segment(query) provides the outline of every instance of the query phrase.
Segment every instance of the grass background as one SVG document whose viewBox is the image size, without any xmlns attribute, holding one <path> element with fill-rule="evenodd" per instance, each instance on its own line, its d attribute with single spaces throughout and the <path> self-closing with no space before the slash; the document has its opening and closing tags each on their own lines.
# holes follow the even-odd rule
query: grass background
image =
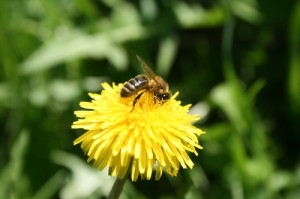
<svg viewBox="0 0 300 199">
<path fill-rule="evenodd" d="M 135 55 L 141 56 L 157 73 L 168 81 L 173 92 L 180 91 L 179 99 L 185 104 L 193 103 L 192 112 L 201 114 L 202 120 L 195 125 L 208 132 L 198 139 L 204 147 L 198 157 L 192 156 L 196 166 L 191 170 L 181 170 L 177 177 L 163 176 L 160 181 L 140 181 L 126 184 L 122 198 L 199 198 L 212 199 L 216 198 L 251 199 L 280 198 L 295 199 L 300 197 L 299 127 L 300 111 L 300 1 L 256 0 L 166 0 L 162 1 L 148 0 L 78 0 L 74 1 L 56 0 L 0 1 L 0 127 L 0 198 L 14 199 L 19 198 L 45 199 L 50 198 L 105 198 L 114 180 L 105 172 L 100 172 L 85 162 L 86 158 L 78 145 L 74 148 L 72 141 L 84 131 L 70 130 L 71 123 L 76 120 L 73 111 L 78 110 L 80 101 L 89 101 L 88 92 L 100 92 L 100 82 L 123 82 L 140 73 L 141 69 Z"/>
</svg>

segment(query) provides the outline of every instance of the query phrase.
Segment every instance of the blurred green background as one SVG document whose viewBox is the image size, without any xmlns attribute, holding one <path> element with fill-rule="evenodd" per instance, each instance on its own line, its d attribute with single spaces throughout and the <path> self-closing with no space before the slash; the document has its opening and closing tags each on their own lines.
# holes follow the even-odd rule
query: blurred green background
<svg viewBox="0 0 300 199">
<path fill-rule="evenodd" d="M 61 0 L 0 0 L 0 123 L 1 127 L 0 142 L 0 198 L 6 199 L 89 198 L 105 198 L 115 179 L 107 175 L 106 171 L 100 172 L 89 164 L 79 146 L 74 147 L 72 141 L 84 131 L 70 129 L 72 122 L 76 120 L 73 111 L 78 110 L 80 101 L 89 101 L 88 92 L 101 92 L 100 82 L 123 82 L 142 72 L 135 54 L 142 57 L 157 73 L 168 81 L 173 92 L 180 91 L 178 98 L 184 104 L 193 103 L 191 112 L 200 114 L 203 120 L 194 124 L 208 133 L 198 138 L 204 148 L 197 157 L 191 155 L 196 165 L 192 170 L 181 170 L 176 178 L 163 175 L 160 181 L 139 181 L 135 183 L 127 182 L 122 198 L 189 198 L 277 199 L 281 198 L 300 199 L 300 124 L 300 1 L 266 0 L 262 1 L 248 0 L 166 0 L 162 1 L 148 0 L 77 0 L 73 1 Z"/>
</svg>

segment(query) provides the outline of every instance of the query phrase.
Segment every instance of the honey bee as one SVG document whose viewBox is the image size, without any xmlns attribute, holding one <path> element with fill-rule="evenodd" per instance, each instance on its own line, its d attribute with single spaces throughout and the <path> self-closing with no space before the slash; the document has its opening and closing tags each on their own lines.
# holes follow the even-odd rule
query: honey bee
<svg viewBox="0 0 300 199">
<path fill-rule="evenodd" d="M 144 92 L 142 92 L 136 97 L 133 103 L 133 107 L 134 107 L 136 103 L 145 91 L 146 92 L 152 92 L 154 96 L 154 101 L 158 100 L 163 102 L 169 99 L 170 99 L 171 95 L 168 84 L 164 79 L 156 75 L 146 63 L 138 56 L 137 57 L 140 62 L 142 67 L 146 74 L 142 74 L 135 76 L 137 77 L 132 78 L 127 82 L 125 84 L 122 88 L 120 93 L 121 97 L 129 97 L 139 92 L 140 91 L 144 90 Z"/>
</svg>

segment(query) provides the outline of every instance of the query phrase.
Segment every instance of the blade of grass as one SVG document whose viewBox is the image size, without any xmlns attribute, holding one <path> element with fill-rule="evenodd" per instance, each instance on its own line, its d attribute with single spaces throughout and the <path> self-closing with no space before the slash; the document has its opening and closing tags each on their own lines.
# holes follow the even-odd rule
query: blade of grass
<svg viewBox="0 0 300 199">
<path fill-rule="evenodd" d="M 291 111 L 298 115 L 300 115 L 300 55 L 300 36 L 299 38 L 300 32 L 300 2 L 298 1 L 294 7 L 294 9 L 291 15 L 291 19 L 290 26 L 289 35 L 290 57 L 289 75 L 288 78 L 288 92 L 290 103 L 290 107 Z"/>
</svg>

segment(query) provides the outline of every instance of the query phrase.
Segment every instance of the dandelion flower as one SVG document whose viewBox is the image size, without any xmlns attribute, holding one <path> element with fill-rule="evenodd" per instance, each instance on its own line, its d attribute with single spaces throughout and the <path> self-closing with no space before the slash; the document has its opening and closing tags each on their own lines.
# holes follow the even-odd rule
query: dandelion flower
<svg viewBox="0 0 300 199">
<path fill-rule="evenodd" d="M 88 157 L 88 162 L 93 161 L 93 166 L 101 170 L 108 166 L 109 175 L 113 176 L 117 176 L 122 179 L 126 176 L 126 173 L 131 173 L 131 177 L 132 181 L 136 181 L 139 176 L 143 179 L 150 180 L 153 170 L 156 170 L 155 180 L 157 180 L 161 177 L 163 170 L 171 176 L 176 176 L 180 168 L 192 168 L 194 164 L 186 152 L 191 152 L 198 156 L 196 148 L 203 149 L 198 143 L 198 136 L 205 133 L 190 123 L 199 120 L 198 116 L 187 114 L 191 105 L 181 106 L 181 102 L 176 100 L 177 93 L 164 103 L 159 103 L 155 102 L 152 92 L 145 92 L 139 99 L 133 108 L 132 104 L 138 93 L 130 97 L 122 98 L 120 95 L 120 91 L 124 84 L 112 85 L 103 82 L 102 87 L 105 89 L 99 94 L 89 94 L 93 100 L 90 102 L 81 102 L 80 106 L 88 110 L 75 111 L 75 114 L 79 119 L 73 123 L 72 128 L 77 129 L 81 128 L 87 131 L 74 141 L 74 145 L 79 144 Z"/>
</svg>

